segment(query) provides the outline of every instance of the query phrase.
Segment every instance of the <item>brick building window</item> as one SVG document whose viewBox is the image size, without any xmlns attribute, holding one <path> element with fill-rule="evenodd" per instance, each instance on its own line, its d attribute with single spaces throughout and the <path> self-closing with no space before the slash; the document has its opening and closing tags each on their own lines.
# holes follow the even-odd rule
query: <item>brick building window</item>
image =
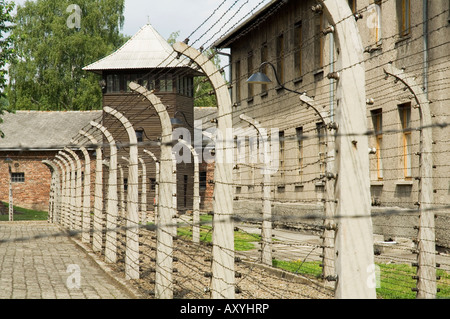
<svg viewBox="0 0 450 319">
<path fill-rule="evenodd" d="M 24 183 L 25 181 L 25 173 L 21 173 L 13 172 L 15 173 L 11 173 L 11 182 L 14 183 Z"/>
<path fill-rule="evenodd" d="M 314 37 L 315 35 L 314 46 L 314 57 L 315 69 L 318 70 L 323 68 L 323 60 L 324 40 L 322 35 L 323 25 L 323 13 L 321 12 L 316 14 L 318 15 L 315 18 L 315 32 Z"/>
<path fill-rule="evenodd" d="M 367 24 L 369 28 L 370 39 L 371 43 L 378 44 L 380 43 L 382 36 L 382 29 L 381 31 L 382 20 L 381 7 L 382 1 L 380 0 L 373 0 L 373 4 L 369 5 L 367 8 L 368 15 L 367 20 Z"/>
<path fill-rule="evenodd" d="M 403 132 L 402 133 L 402 152 L 404 176 L 405 179 L 411 179 L 412 175 L 412 149 L 411 126 L 411 103 L 407 103 L 399 105 L 399 114 Z"/>
<path fill-rule="evenodd" d="M 374 127 L 375 136 L 376 140 L 376 147 L 377 169 L 377 176 L 378 180 L 382 180 L 383 178 L 383 172 L 382 151 L 383 153 L 382 146 L 383 137 L 382 128 L 382 109 L 378 109 L 371 112 L 373 125 Z"/>
<path fill-rule="evenodd" d="M 284 131 L 280 131 L 279 134 L 279 150 L 280 170 L 280 176 L 282 180 L 285 176 L 285 135 Z"/>
<path fill-rule="evenodd" d="M 296 132 L 297 146 L 298 152 L 297 156 L 298 160 L 299 176 L 302 176 L 303 174 L 303 127 L 298 127 L 297 129 L 296 127 Z"/>
<path fill-rule="evenodd" d="M 399 29 L 399 35 L 401 36 L 405 36 L 410 34 L 411 24 L 411 11 L 410 0 L 397 0 L 397 17 Z"/>
<path fill-rule="evenodd" d="M 247 69 L 248 77 L 249 77 L 254 73 L 253 56 L 253 51 L 248 52 Z M 250 99 L 252 99 L 254 95 L 254 91 L 253 89 L 254 85 L 252 84 L 248 84 L 248 94 L 247 98 Z"/>
<path fill-rule="evenodd" d="M 261 63 L 266 62 L 268 62 L 268 48 L 267 43 L 264 43 L 261 48 Z M 266 94 L 268 89 L 268 88 L 267 84 L 262 84 L 261 87 L 261 94 Z M 267 74 L 268 70 L 268 66 L 266 65 L 264 65 L 261 71 L 265 74 Z"/>
<path fill-rule="evenodd" d="M 277 71 L 278 77 L 282 85 L 285 81 L 284 76 L 285 54 L 285 47 L 284 34 L 280 34 L 277 38 L 276 48 L 277 56 Z"/>
<path fill-rule="evenodd" d="M 357 1 L 355 0 L 348 0 L 348 3 L 351 10 L 353 14 L 356 13 L 357 7 Z"/>
<path fill-rule="evenodd" d="M 150 188 L 151 190 L 155 190 L 156 188 L 156 180 L 155 178 L 151 178 L 149 179 L 150 183 Z"/>
<path fill-rule="evenodd" d="M 207 172 L 205 171 L 200 171 L 199 174 L 199 189 L 202 191 L 206 190 L 207 186 Z"/>
<path fill-rule="evenodd" d="M 295 77 L 299 79 L 302 75 L 302 23 L 301 21 L 297 23 L 296 23 L 294 27 L 294 59 Z"/>
<path fill-rule="evenodd" d="M 236 103 L 240 103 L 241 99 L 241 90 L 240 86 L 241 82 L 241 62 L 239 61 L 238 60 L 235 64 L 235 93 Z"/>
</svg>

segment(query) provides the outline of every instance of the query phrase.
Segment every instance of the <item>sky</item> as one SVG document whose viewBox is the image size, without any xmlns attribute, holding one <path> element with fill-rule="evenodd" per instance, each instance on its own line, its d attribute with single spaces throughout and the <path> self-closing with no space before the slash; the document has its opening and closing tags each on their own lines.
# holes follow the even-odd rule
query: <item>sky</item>
<svg viewBox="0 0 450 319">
<path fill-rule="evenodd" d="M 180 33 L 178 40 L 183 40 L 187 37 L 203 23 L 213 13 L 215 14 L 204 24 L 202 28 L 192 35 L 191 40 L 200 46 L 208 47 L 211 43 L 227 33 L 249 16 L 256 10 L 267 4 L 271 0 L 167 0 L 163 1 L 155 0 L 125 0 L 125 8 L 124 15 L 125 19 L 122 33 L 131 36 L 135 34 L 140 28 L 149 23 L 166 39 L 174 32 L 179 31 Z M 26 0 L 14 0 L 17 5 L 22 5 Z M 72 2 L 76 5 L 76 0 Z M 205 35 L 199 39 L 202 34 Z"/>
<path fill-rule="evenodd" d="M 177 40 L 182 41 L 190 36 L 190 40 L 189 44 L 198 49 L 201 47 L 207 48 L 220 38 L 228 33 L 249 17 L 272 0 L 165 0 L 161 1 L 157 0 L 125 0 L 124 21 L 124 25 L 121 31 L 124 35 L 131 36 L 138 32 L 140 28 L 149 23 L 160 33 L 163 38 L 168 39 L 173 32 L 179 32 L 179 36 Z M 229 62 L 227 58 L 223 56 L 219 56 L 222 67 L 226 66 Z M 13 0 L 16 4 L 16 6 L 24 4 L 26 0 Z M 229 76 L 227 68 L 225 68 L 226 76 Z M 73 4 L 76 4 L 76 0 L 73 0 Z"/>
</svg>

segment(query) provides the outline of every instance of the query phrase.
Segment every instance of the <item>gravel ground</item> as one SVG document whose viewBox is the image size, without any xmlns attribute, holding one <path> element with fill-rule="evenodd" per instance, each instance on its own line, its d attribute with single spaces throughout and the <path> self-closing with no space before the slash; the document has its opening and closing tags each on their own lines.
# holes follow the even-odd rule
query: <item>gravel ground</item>
<svg viewBox="0 0 450 319">
<path fill-rule="evenodd" d="M 271 267 L 265 267 L 258 263 L 252 261 L 243 254 L 239 254 L 241 261 L 235 263 L 236 276 L 235 280 L 236 292 L 235 299 L 328 299 L 333 297 L 331 292 L 322 288 L 319 283 L 315 280 L 287 273 L 280 270 L 275 270 Z M 211 271 L 211 246 L 204 244 L 195 244 L 189 241 L 179 239 L 174 241 L 174 299 L 209 299 L 211 295 L 209 289 L 211 279 L 209 275 Z M 132 285 L 143 295 L 150 299 L 154 298 L 155 262 L 155 233 L 143 230 L 141 234 L 141 261 L 140 265 L 141 279 L 132 281 Z M 119 277 L 124 275 L 123 253 L 122 253 L 118 263 L 112 267 Z"/>
</svg>

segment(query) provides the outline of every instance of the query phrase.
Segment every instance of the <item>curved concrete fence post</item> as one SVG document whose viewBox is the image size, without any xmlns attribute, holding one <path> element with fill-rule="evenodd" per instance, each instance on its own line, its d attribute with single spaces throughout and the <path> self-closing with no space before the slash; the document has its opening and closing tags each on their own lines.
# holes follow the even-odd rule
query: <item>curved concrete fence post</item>
<svg viewBox="0 0 450 319">
<path fill-rule="evenodd" d="M 334 289 L 335 287 L 335 283 L 334 279 L 336 274 L 335 265 L 335 237 L 336 223 L 334 219 L 336 206 L 334 198 L 335 194 L 336 171 L 334 166 L 335 154 L 335 146 L 334 137 L 329 133 L 327 129 L 324 129 L 326 148 L 326 175 L 324 179 L 325 183 L 325 197 L 324 206 L 325 214 L 323 236 L 322 276 L 325 281 L 325 286 Z M 326 116 L 319 111 L 313 98 L 310 97 L 303 93 L 300 97 L 301 103 L 306 104 L 306 108 L 312 108 L 319 117 L 324 125 L 331 129 L 333 126 L 332 119 L 326 122 Z"/>
<path fill-rule="evenodd" d="M 271 171 L 268 166 L 270 163 L 269 155 L 270 157 L 267 133 L 258 121 L 242 113 L 239 118 L 254 127 L 261 139 L 262 143 L 264 158 L 263 181 L 262 186 L 263 190 L 262 225 L 261 235 L 262 239 L 261 256 L 262 262 L 267 265 L 272 266 L 272 223 L 271 200 Z"/>
<path fill-rule="evenodd" d="M 75 161 L 75 167 L 76 171 L 75 178 L 75 208 L 74 212 L 75 216 L 74 221 L 75 219 L 75 229 L 81 231 L 82 229 L 82 205 L 83 199 L 82 190 L 83 192 L 82 185 L 82 167 L 80 159 L 78 155 L 74 151 L 67 147 L 63 149 L 66 153 L 70 154 Z"/>
<path fill-rule="evenodd" d="M 431 129 L 421 129 L 420 134 L 419 171 L 419 194 L 418 203 L 420 215 L 418 238 L 417 296 L 418 299 L 432 299 L 436 298 L 437 289 L 436 274 L 436 245 L 435 222 L 435 212 L 431 209 L 434 198 L 433 179 L 433 137 Z M 395 68 L 390 62 L 385 68 L 385 73 L 399 81 L 412 93 L 419 109 L 421 127 L 429 127 L 433 124 L 429 101 L 425 92 L 415 81 L 415 76 L 406 74 L 402 69 Z"/>
<path fill-rule="evenodd" d="M 105 250 L 105 261 L 108 263 L 115 263 L 117 260 L 117 229 L 118 207 L 117 177 L 118 168 L 117 165 L 117 149 L 115 141 L 110 132 L 102 125 L 93 121 L 90 124 L 101 131 L 109 143 L 110 153 L 109 170 L 106 205 L 106 227 Z"/>
<path fill-rule="evenodd" d="M 173 49 L 180 55 L 185 55 L 197 64 L 208 78 L 213 87 L 216 94 L 218 114 L 217 119 L 217 132 L 219 136 L 216 141 L 216 149 L 214 181 L 215 185 L 214 190 L 214 198 L 213 207 L 214 211 L 213 226 L 214 231 L 212 236 L 213 250 L 211 293 L 212 299 L 235 299 L 234 235 L 233 216 L 233 158 L 232 154 L 233 146 L 232 121 L 232 104 L 230 95 L 228 91 L 228 86 L 221 74 L 214 65 L 207 57 L 197 50 L 182 42 L 178 42 L 173 45 Z"/>
<path fill-rule="evenodd" d="M 49 222 L 54 223 L 58 223 L 59 217 L 59 209 L 61 185 L 60 184 L 60 173 L 57 165 L 49 160 L 43 160 L 42 163 L 46 165 L 51 171 L 51 183 L 49 203 L 49 210 L 48 214 Z"/>
<path fill-rule="evenodd" d="M 364 58 L 363 54 L 364 50 L 355 19 L 347 0 L 327 0 L 320 2 L 323 6 L 325 16 L 333 27 L 337 55 L 336 70 L 336 111 L 335 116 L 337 127 L 337 133 L 335 142 L 336 154 L 335 166 L 338 173 L 336 180 L 335 196 L 338 200 L 335 213 L 340 216 L 336 232 L 336 257 L 335 264 L 337 275 L 335 294 L 336 298 L 341 299 L 355 298 L 372 299 L 376 298 L 375 286 L 367 283 L 376 274 L 367 272 L 374 266 L 373 231 L 371 213 L 369 162 L 367 127 L 367 118 Z"/>
<path fill-rule="evenodd" d="M 75 221 L 76 199 L 76 168 L 74 162 L 73 164 L 73 159 L 70 155 L 65 152 L 61 151 L 59 153 L 67 162 L 69 166 L 68 173 L 69 171 L 70 176 L 69 181 L 70 179 L 69 188 L 69 208 L 68 213 L 69 229 L 75 229 Z"/>
<path fill-rule="evenodd" d="M 174 213 L 172 223 L 172 232 L 173 236 L 177 236 L 177 227 L 179 214 L 178 212 L 177 191 L 177 161 L 176 157 L 174 153 L 172 153 L 172 202 L 172 206 Z"/>
<path fill-rule="evenodd" d="M 158 208 L 159 200 L 158 202 L 159 194 L 159 183 L 160 165 L 159 161 L 153 152 L 145 149 L 142 151 L 147 154 L 152 158 L 155 163 L 155 188 L 154 209 L 154 223 L 157 224 L 158 218 Z"/>
<path fill-rule="evenodd" d="M 102 151 L 101 146 L 97 140 L 94 136 L 82 130 L 81 130 L 79 135 L 85 136 L 89 140 L 91 144 L 96 146 L 96 158 L 95 175 L 94 198 L 94 207 L 93 226 L 92 243 L 93 251 L 98 252 L 102 250 L 102 246 L 103 216 L 103 180 Z"/>
<path fill-rule="evenodd" d="M 126 216 L 125 203 L 125 187 L 124 172 L 123 167 L 119 162 L 118 164 L 118 171 L 119 175 L 118 182 L 119 204 L 119 215 L 120 219 L 119 224 L 121 224 L 122 220 L 127 217 Z M 124 158 L 122 157 L 122 159 L 126 159 Z"/>
<path fill-rule="evenodd" d="M 67 191 L 68 193 L 67 169 L 67 165 L 63 162 L 65 162 L 65 160 L 58 158 L 61 156 L 56 155 L 54 160 L 52 161 L 54 162 L 60 167 L 61 173 L 61 199 L 59 217 L 59 222 L 62 226 L 66 227 L 68 226 L 67 221 L 67 216 L 68 202 L 68 198 Z"/>
<path fill-rule="evenodd" d="M 81 221 L 82 237 L 82 242 L 86 243 L 90 243 L 91 223 L 91 162 L 89 153 L 85 147 L 76 140 L 73 140 L 70 142 L 78 146 L 82 153 L 84 158 L 84 168 L 83 189 L 82 202 L 83 200 L 82 209 Z"/>
<path fill-rule="evenodd" d="M 163 299 L 173 299 L 173 293 L 173 217 L 175 213 L 173 205 L 173 175 L 172 142 L 172 125 L 170 121 L 170 117 L 164 104 L 162 104 L 159 98 L 150 91 L 134 82 L 130 82 L 129 86 L 131 90 L 140 94 L 145 97 L 156 111 L 159 117 L 162 129 L 161 138 L 160 172 L 159 191 L 157 239 L 156 258 L 155 293 L 156 298 Z"/>
<path fill-rule="evenodd" d="M 148 217 L 147 216 L 147 171 L 146 167 L 145 162 L 140 156 L 139 158 L 139 162 L 141 165 L 141 190 L 140 203 L 141 207 L 140 209 L 141 213 L 140 214 L 140 218 L 141 222 L 145 225 L 147 222 Z"/>
<path fill-rule="evenodd" d="M 198 154 L 193 146 L 182 138 L 177 141 L 181 143 L 189 149 L 192 155 L 194 163 L 194 179 L 193 202 L 193 219 L 192 224 L 193 230 L 193 234 L 192 236 L 193 242 L 198 243 L 200 242 L 200 213 L 199 208 L 200 204 L 199 183 L 199 158 Z"/>
<path fill-rule="evenodd" d="M 123 114 L 110 107 L 106 106 L 103 110 L 114 117 L 121 122 L 127 133 L 129 138 L 129 159 L 128 174 L 127 197 L 127 207 L 126 211 L 127 215 L 126 220 L 126 239 L 125 274 L 127 279 L 139 279 L 139 210 L 138 193 L 139 189 L 138 184 L 138 150 L 136 132 L 131 123 Z"/>
</svg>

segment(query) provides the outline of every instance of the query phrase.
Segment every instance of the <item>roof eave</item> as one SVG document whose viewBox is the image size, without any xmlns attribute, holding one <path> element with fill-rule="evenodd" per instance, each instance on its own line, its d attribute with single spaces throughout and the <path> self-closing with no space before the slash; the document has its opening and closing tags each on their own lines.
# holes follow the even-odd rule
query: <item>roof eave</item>
<svg viewBox="0 0 450 319">
<path fill-rule="evenodd" d="M 229 48 L 229 45 L 234 42 L 233 37 L 239 32 L 247 27 L 251 25 L 260 17 L 266 13 L 274 6 L 278 3 L 281 2 L 287 3 L 290 0 L 273 0 L 267 4 L 246 20 L 245 20 L 235 28 L 225 35 L 213 43 L 213 47 L 218 48 L 224 49 L 225 48 Z"/>
</svg>

